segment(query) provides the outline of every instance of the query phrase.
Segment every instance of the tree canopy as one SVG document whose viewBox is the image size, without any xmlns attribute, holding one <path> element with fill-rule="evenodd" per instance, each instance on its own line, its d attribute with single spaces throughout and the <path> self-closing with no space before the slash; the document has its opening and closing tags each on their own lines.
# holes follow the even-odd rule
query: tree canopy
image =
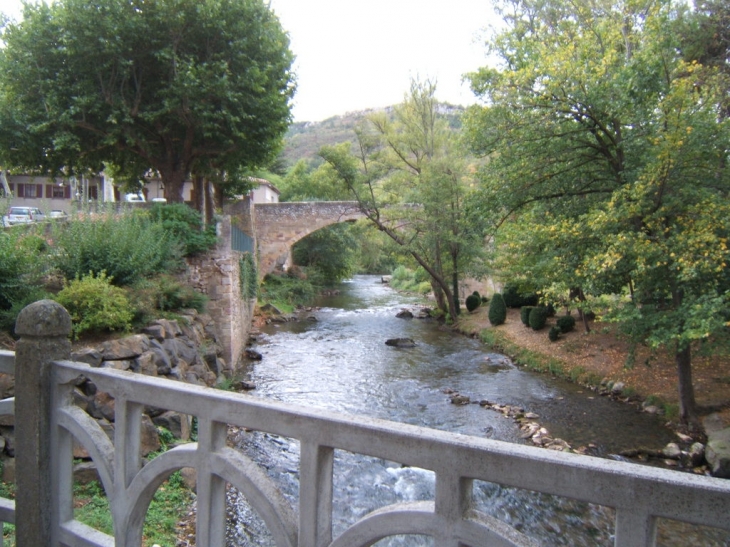
<svg viewBox="0 0 730 547">
<path fill-rule="evenodd" d="M 483 245 L 483 224 L 480 217 L 470 214 L 473 191 L 465 152 L 459 150 L 458 140 L 448 124 L 449 120 L 441 113 L 435 95 L 436 83 L 414 81 L 403 103 L 394 108 L 392 117 L 385 112 L 376 113 L 368 117 L 366 124 L 357 131 L 357 141 L 354 147 L 349 144 L 323 147 L 320 152 L 328 167 L 349 190 L 370 222 L 394 241 L 428 273 L 439 307 L 455 319 L 459 312 L 459 280 L 474 268 Z"/>
<path fill-rule="evenodd" d="M 620 321 L 636 340 L 674 352 L 677 361 L 682 419 L 692 421 L 695 415 L 691 376 L 691 343 L 724 333 L 729 286 L 727 282 L 730 177 L 726 166 L 730 147 L 730 127 L 723 113 L 728 100 L 724 74 L 717 66 L 703 66 L 696 55 L 688 57 L 677 26 L 686 15 L 683 3 L 668 1 L 600 0 L 584 3 L 567 3 L 556 0 L 513 0 L 500 3 L 507 27 L 489 45 L 502 61 L 498 68 L 483 68 L 470 76 L 473 88 L 486 104 L 471 108 L 465 123 L 472 149 L 488 158 L 481 176 L 483 194 L 492 207 L 494 225 L 502 227 L 496 248 L 518 258 L 513 263 L 500 262 L 513 275 L 554 299 L 576 287 L 595 298 L 605 294 L 606 316 Z"/>
<path fill-rule="evenodd" d="M 168 201 L 180 201 L 183 181 L 193 173 L 221 173 L 259 166 L 275 156 L 290 119 L 290 101 L 295 90 L 288 36 L 263 0 L 96 0 L 57 0 L 51 4 L 25 5 L 22 21 L 4 25 L 0 55 L 0 158 L 7 167 L 45 174 L 103 171 L 105 163 L 115 165 L 118 172 L 138 177 L 151 169 L 161 175 Z"/>
</svg>

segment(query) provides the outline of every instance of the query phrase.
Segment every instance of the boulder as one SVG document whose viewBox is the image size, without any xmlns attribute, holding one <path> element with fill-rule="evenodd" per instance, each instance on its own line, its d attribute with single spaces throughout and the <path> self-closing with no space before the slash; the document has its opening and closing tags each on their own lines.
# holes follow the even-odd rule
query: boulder
<svg viewBox="0 0 730 547">
<path fill-rule="evenodd" d="M 149 349 L 150 341 L 146 335 L 140 334 L 127 337 L 121 339 L 104 342 L 101 353 L 103 361 L 114 360 L 118 360 L 133 359 L 139 356 Z"/>
<path fill-rule="evenodd" d="M 412 312 L 404 309 L 397 313 L 396 316 L 397 318 L 406 319 L 412 319 L 414 316 Z"/>
<path fill-rule="evenodd" d="M 730 478 L 730 428 L 708 432 L 708 441 L 705 450 L 705 456 L 713 476 L 724 478 Z"/>
<path fill-rule="evenodd" d="M 257 351 L 250 348 L 245 349 L 245 355 L 248 359 L 255 360 L 262 360 L 263 358 L 262 354 Z"/>
<path fill-rule="evenodd" d="M 389 346 L 401 348 L 411 348 L 416 346 L 415 342 L 409 338 L 395 338 L 386 340 L 385 344 Z"/>
<path fill-rule="evenodd" d="M 102 356 L 100 352 L 95 349 L 91 348 L 84 348 L 71 354 L 71 360 L 78 362 L 86 363 L 93 367 L 100 367 L 102 360 Z"/>
</svg>

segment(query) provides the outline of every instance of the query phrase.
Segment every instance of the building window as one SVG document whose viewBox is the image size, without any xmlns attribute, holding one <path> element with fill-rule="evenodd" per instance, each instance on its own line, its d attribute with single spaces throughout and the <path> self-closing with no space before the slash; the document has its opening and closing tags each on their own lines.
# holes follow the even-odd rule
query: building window
<svg viewBox="0 0 730 547">
<path fill-rule="evenodd" d="M 42 185 L 31 184 L 23 183 L 18 183 L 18 197 L 29 198 L 42 198 Z"/>
<path fill-rule="evenodd" d="M 53 185 L 52 188 L 52 193 L 51 197 L 54 198 L 58 198 L 63 199 L 65 196 L 65 188 L 62 186 Z"/>
</svg>

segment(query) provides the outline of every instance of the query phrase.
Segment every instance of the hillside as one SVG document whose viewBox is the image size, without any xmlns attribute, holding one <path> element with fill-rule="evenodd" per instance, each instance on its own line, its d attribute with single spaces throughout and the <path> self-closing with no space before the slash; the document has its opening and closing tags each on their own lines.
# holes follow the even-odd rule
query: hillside
<svg viewBox="0 0 730 547">
<path fill-rule="evenodd" d="M 351 112 L 318 122 L 296 122 L 291 125 L 285 137 L 285 142 L 281 157 L 282 162 L 287 168 L 293 166 L 299 159 L 309 159 L 319 162 L 317 152 L 322 146 L 333 145 L 348 141 L 355 141 L 354 129 L 369 115 L 379 111 L 375 109 Z M 451 127 L 456 130 L 461 127 L 461 116 L 465 107 L 442 104 L 442 112 L 447 118 Z M 394 107 L 386 107 L 384 111 L 392 113 Z"/>
</svg>

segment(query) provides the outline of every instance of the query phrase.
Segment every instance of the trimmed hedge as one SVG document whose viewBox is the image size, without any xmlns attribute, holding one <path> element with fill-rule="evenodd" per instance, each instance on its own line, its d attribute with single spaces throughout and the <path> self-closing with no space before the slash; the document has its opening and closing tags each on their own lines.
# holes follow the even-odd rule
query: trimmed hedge
<svg viewBox="0 0 730 547">
<path fill-rule="evenodd" d="M 507 314 L 507 309 L 503 298 L 500 293 L 495 293 L 491 300 L 488 315 L 490 323 L 495 326 L 503 324 L 506 320 Z"/>
<path fill-rule="evenodd" d="M 530 326 L 529 321 L 530 312 L 534 309 L 534 306 L 522 306 L 520 310 L 520 317 L 523 324 L 528 327 Z"/>
<path fill-rule="evenodd" d="M 559 317 L 556 321 L 556 325 L 562 333 L 566 333 L 572 331 L 574 328 L 576 323 L 575 318 L 569 315 Z"/>
<path fill-rule="evenodd" d="M 472 293 L 471 295 L 467 296 L 465 302 L 466 307 L 468 312 L 472 312 L 478 308 L 481 304 L 481 297 Z"/>
<path fill-rule="evenodd" d="M 548 315 L 548 311 L 547 308 L 539 306 L 540 307 L 535 307 L 530 311 L 529 318 L 529 323 L 530 327 L 534 330 L 540 330 L 545 327 Z"/>
</svg>

